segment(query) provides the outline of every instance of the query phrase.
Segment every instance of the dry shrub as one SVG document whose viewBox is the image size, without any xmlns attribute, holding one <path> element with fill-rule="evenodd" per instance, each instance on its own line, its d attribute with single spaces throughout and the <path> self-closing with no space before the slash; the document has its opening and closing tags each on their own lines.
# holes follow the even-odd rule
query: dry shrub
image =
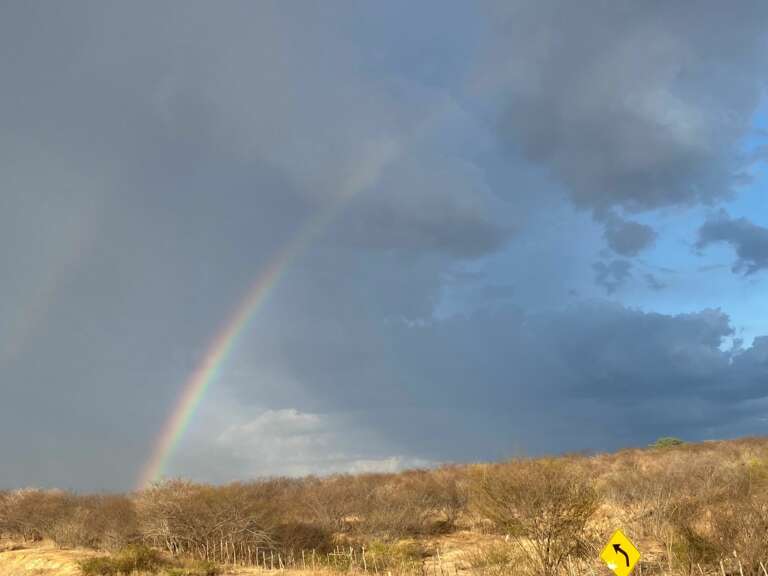
<svg viewBox="0 0 768 576">
<path fill-rule="evenodd" d="M 463 560 L 473 574 L 480 576 L 502 576 L 512 573 L 520 573 L 528 561 L 521 553 L 520 548 L 507 542 L 494 542 L 479 546 L 463 554 Z"/>
<path fill-rule="evenodd" d="M 481 468 L 474 479 L 472 492 L 473 504 L 480 513 L 492 521 L 497 528 L 508 535 L 528 562 L 533 573 L 545 576 L 552 576 L 558 573 L 568 557 L 581 558 L 592 552 L 592 543 L 587 531 L 587 523 L 594 513 L 599 502 L 597 494 L 590 482 L 565 462 L 551 459 L 521 461 Z"/>
<path fill-rule="evenodd" d="M 442 505 L 441 498 L 442 494 L 441 487 L 432 475 L 425 471 L 413 471 L 384 479 L 372 477 L 370 492 L 365 509 L 361 510 L 362 522 L 358 525 L 365 533 L 388 537 L 410 536 L 441 531 L 444 519 L 441 515 Z"/>
<path fill-rule="evenodd" d="M 76 508 L 76 499 L 74 495 L 63 491 L 47 491 L 31 489 L 25 489 L 6 494 L 0 503 L 0 528 L 4 532 L 27 541 L 35 541 L 53 537 L 58 526 L 69 518 Z"/>
<path fill-rule="evenodd" d="M 273 532 L 273 537 L 276 547 L 284 552 L 302 550 L 314 550 L 319 553 L 325 553 L 329 552 L 333 549 L 334 545 L 332 534 L 325 529 L 314 524 L 303 522 L 290 521 L 277 525 Z"/>
<path fill-rule="evenodd" d="M 743 566 L 745 574 L 757 575 L 761 572 L 760 562 L 768 560 L 768 468 L 765 462 L 755 462 L 741 467 L 732 483 L 726 486 L 709 508 L 712 540 L 722 556 L 734 555 Z"/>
<path fill-rule="evenodd" d="M 367 476 L 334 475 L 322 479 L 311 477 L 305 479 L 300 496 L 301 502 L 311 522 L 332 533 L 341 533 L 350 532 L 359 520 L 359 516 L 366 507 L 370 491 Z"/>
<path fill-rule="evenodd" d="M 81 572 L 83 576 L 115 576 L 120 574 L 113 558 L 109 557 L 95 557 L 82 560 L 78 563 Z"/>
<path fill-rule="evenodd" d="M 116 550 L 140 539 L 138 522 L 134 505 L 127 497 L 120 495 L 98 495 L 94 496 L 81 496 L 73 498 L 70 513 L 53 527 L 49 537 L 61 546 L 73 547 L 78 546 L 104 550 Z"/>
<path fill-rule="evenodd" d="M 243 546 L 262 547 L 274 547 L 274 532 L 280 521 L 280 486 L 277 482 L 237 483 L 217 487 L 177 480 L 157 484 L 141 493 L 137 503 L 142 533 L 146 541 L 157 546 L 164 546 L 173 554 L 185 554 L 203 559 L 215 555 L 215 547 L 219 545 L 219 554 L 224 553 L 230 546 L 238 549 Z M 222 553 L 221 545 L 226 546 Z"/>
<path fill-rule="evenodd" d="M 768 468 L 764 461 L 753 461 L 733 466 L 720 465 L 712 468 L 707 478 L 698 478 L 698 482 L 691 482 L 687 496 L 681 497 L 669 519 L 675 535 L 671 545 L 675 558 L 684 570 L 690 573 L 694 571 L 694 566 L 705 564 L 717 564 L 719 560 L 725 560 L 726 565 L 737 564 L 731 571 L 757 576 L 761 571 L 760 562 L 768 559 Z"/>
<path fill-rule="evenodd" d="M 0 533 L 17 541 L 50 538 L 62 546 L 82 546 L 113 550 L 139 540 L 185 559 L 242 561 L 249 547 L 282 553 L 283 559 L 300 557 L 301 550 L 315 549 L 324 566 L 342 569 L 350 564 L 343 554 L 324 554 L 339 546 L 361 552 L 364 543 L 369 554 L 397 570 L 419 570 L 420 561 L 392 548 L 397 540 L 420 538 L 451 531 L 471 518 L 473 531 L 508 534 L 512 541 L 497 548 L 479 550 L 472 561 L 479 572 L 508 571 L 515 556 L 515 570 L 550 576 L 558 572 L 569 553 L 575 561 L 591 547 L 588 530 L 628 527 L 643 551 L 647 571 L 672 557 L 679 572 L 718 572 L 721 557 L 728 572 L 739 574 L 735 551 L 746 576 L 755 576 L 768 558 L 768 445 L 764 438 L 735 441 L 688 444 L 660 449 L 635 449 L 589 457 L 568 456 L 555 459 L 527 460 L 498 465 L 458 466 L 390 474 L 338 475 L 324 478 L 276 479 L 216 486 L 179 481 L 166 482 L 131 496 L 82 496 L 60 491 L 25 490 L 0 492 Z M 202 570 L 201 565 L 171 567 L 178 570 Z"/>
<path fill-rule="evenodd" d="M 673 511 L 666 517 L 671 531 L 667 538 L 667 546 L 679 568 L 689 575 L 694 572 L 695 567 L 715 563 L 718 557 L 718 553 L 709 536 L 712 532 L 703 520 L 705 513 L 702 501 L 692 497 L 679 499 Z"/>
<path fill-rule="evenodd" d="M 213 563 L 206 561 L 195 560 L 191 561 L 182 561 L 177 565 L 165 569 L 164 576 L 218 576 L 221 572 L 220 567 Z"/>
<path fill-rule="evenodd" d="M 373 540 L 368 543 L 366 550 L 367 561 L 375 571 L 382 570 L 399 570 L 407 572 L 404 568 L 420 565 L 426 553 L 420 543 L 413 541 L 406 541 L 392 542 L 381 540 Z"/>
<path fill-rule="evenodd" d="M 169 566 L 169 562 L 162 557 L 159 552 L 144 546 L 135 546 L 124 549 L 110 557 L 95 557 L 82 560 L 79 564 L 83 576 L 129 576 L 136 573 L 145 573 L 154 574 L 165 567 Z"/>
<path fill-rule="evenodd" d="M 138 536 L 138 526 L 133 504 L 127 497 L 120 495 L 81 496 L 61 491 L 21 490 L 3 494 L 0 498 L 0 532 L 27 541 L 35 541 L 47 538 L 62 546 L 70 547 L 79 546 L 101 549 L 116 549 L 136 540 Z"/>
<path fill-rule="evenodd" d="M 393 538 L 449 532 L 454 529 L 457 518 L 466 506 L 466 489 L 456 469 L 445 468 L 431 471 L 417 470 L 394 474 L 337 475 L 322 479 L 312 478 L 306 480 L 302 498 L 312 522 L 332 532 L 374 537 Z"/>
<path fill-rule="evenodd" d="M 142 574 L 161 574 L 165 576 L 217 576 L 220 572 L 220 568 L 212 563 L 204 561 L 176 560 L 169 560 L 165 558 L 156 550 L 143 546 L 133 546 L 122 549 L 111 556 L 87 558 L 79 562 L 79 567 L 83 576 L 132 576 Z"/>
</svg>

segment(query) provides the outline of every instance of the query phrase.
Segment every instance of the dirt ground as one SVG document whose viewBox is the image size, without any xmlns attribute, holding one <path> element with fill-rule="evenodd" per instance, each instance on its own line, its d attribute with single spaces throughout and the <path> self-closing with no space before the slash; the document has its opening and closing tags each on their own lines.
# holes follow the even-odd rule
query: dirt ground
<svg viewBox="0 0 768 576">
<path fill-rule="evenodd" d="M 78 576 L 80 572 L 77 565 L 77 561 L 94 555 L 93 552 L 82 550 L 63 550 L 48 544 L 42 544 L 27 547 L 10 543 L 0 545 L 0 576 Z"/>
</svg>

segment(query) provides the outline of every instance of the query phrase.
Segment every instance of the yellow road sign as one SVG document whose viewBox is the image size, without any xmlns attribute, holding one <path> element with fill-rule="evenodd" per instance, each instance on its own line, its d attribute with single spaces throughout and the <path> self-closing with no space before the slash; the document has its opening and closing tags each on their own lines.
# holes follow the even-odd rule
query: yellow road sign
<svg viewBox="0 0 768 576">
<path fill-rule="evenodd" d="M 611 537 L 599 556 L 613 572 L 617 576 L 628 576 L 631 572 L 640 558 L 640 553 L 631 541 L 618 529 Z"/>
</svg>

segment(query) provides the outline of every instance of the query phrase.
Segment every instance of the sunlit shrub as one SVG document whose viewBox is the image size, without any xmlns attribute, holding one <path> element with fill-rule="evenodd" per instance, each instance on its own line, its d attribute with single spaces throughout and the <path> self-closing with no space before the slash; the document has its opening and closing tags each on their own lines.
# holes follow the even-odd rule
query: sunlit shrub
<svg viewBox="0 0 768 576">
<path fill-rule="evenodd" d="M 583 557 L 591 552 L 587 523 L 597 508 L 599 497 L 589 480 L 564 461 L 550 459 L 511 462 L 507 464 L 485 467 L 479 470 L 474 478 L 472 494 L 474 506 L 515 542 L 522 554 L 527 558 L 534 573 L 544 576 L 554 576 L 569 556 L 576 558 Z"/>
</svg>

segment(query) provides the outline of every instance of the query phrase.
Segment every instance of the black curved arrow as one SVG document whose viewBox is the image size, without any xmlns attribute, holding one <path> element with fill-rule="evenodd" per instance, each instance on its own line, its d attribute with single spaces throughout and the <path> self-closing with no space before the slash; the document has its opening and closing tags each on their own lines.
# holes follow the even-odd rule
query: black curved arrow
<svg viewBox="0 0 768 576">
<path fill-rule="evenodd" d="M 614 551 L 621 554 L 625 557 L 626 561 L 626 565 L 628 568 L 630 564 L 630 560 L 628 555 L 627 552 L 622 549 L 620 544 L 613 544 Z"/>
</svg>

